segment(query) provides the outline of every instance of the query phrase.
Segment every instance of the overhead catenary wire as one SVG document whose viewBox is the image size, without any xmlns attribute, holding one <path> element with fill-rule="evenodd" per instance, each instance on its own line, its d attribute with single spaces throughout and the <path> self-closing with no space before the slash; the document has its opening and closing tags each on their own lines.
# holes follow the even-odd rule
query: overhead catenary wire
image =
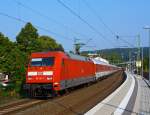
<svg viewBox="0 0 150 115">
<path fill-rule="evenodd" d="M 92 30 L 104 39 L 104 40 L 108 40 L 107 43 L 110 43 L 112 44 L 110 45 L 114 44 L 111 40 L 107 38 L 100 32 L 90 24 L 84 19 L 80 16 L 73 10 L 60 0 L 57 0 L 59 4 L 60 4 L 65 8 L 72 14 L 78 18 L 78 19 L 84 23 Z M 109 41 L 110 42 L 108 42 L 108 41 Z"/>
<path fill-rule="evenodd" d="M 18 15 L 18 18 L 21 19 L 21 8 L 19 4 L 17 2 L 17 9 L 18 13 L 17 11 Z"/>
<path fill-rule="evenodd" d="M 88 38 L 88 36 L 84 34 L 78 32 L 64 24 L 54 19 L 49 16 L 48 16 L 37 10 L 21 2 L 17 0 L 14 0 L 17 4 L 30 11 L 42 17 L 43 18 L 49 20 L 47 21 L 51 21 L 56 24 L 60 26 L 61 27 L 65 28 L 70 31 L 81 36 L 85 38 Z"/>
<path fill-rule="evenodd" d="M 44 18 L 53 22 L 58 25 L 67 29 L 70 31 L 72 31 L 72 32 L 77 34 L 81 36 L 84 36 L 82 37 L 87 39 L 86 45 L 88 42 L 89 44 L 89 36 L 85 35 L 86 34 L 82 34 L 80 33 L 75 31 L 71 28 L 62 23 L 61 23 L 58 21 L 57 21 L 54 19 L 48 16 L 33 8 L 17 0 L 14 0 L 17 4 L 26 9 L 42 17 L 43 18 Z M 40 27 L 39 26 L 39 28 L 40 28 Z M 43 29 L 43 28 L 42 27 L 42 29 Z M 90 38 L 91 40 L 91 37 Z"/>
<path fill-rule="evenodd" d="M 129 45 L 129 46 L 134 47 L 134 45 L 130 43 L 126 40 L 119 36 L 106 24 L 103 20 L 100 15 L 98 15 L 94 8 L 90 6 L 88 2 L 85 0 L 81 1 L 84 2 L 84 3 L 89 9 L 97 18 L 99 21 L 100 22 L 104 25 L 104 26 L 113 36 L 117 38 L 118 37 L 120 37 L 118 38 Z M 130 37 L 131 37 L 131 36 L 130 35 Z M 134 37 L 135 37 L 135 36 L 134 35 Z"/>
<path fill-rule="evenodd" d="M 107 27 L 107 29 L 112 35 L 116 36 L 115 32 L 113 32 L 111 28 L 106 24 L 100 16 L 96 13 L 95 9 L 94 9 L 90 6 L 86 0 L 81 1 L 84 2 L 84 3 L 89 9 L 97 18 L 105 27 L 106 29 Z"/>
<path fill-rule="evenodd" d="M 51 31 L 50 30 L 45 28 L 38 25 L 33 25 L 36 27 L 46 32 L 59 36 L 62 38 L 69 40 L 73 41 L 71 40 L 73 39 L 68 38 L 65 36 L 55 32 Z M 28 22 L 24 20 L 14 16 L 12 16 L 8 14 L 1 12 L 0 11 L 0 15 L 8 18 L 11 19 L 21 22 L 27 24 L 25 23 L 29 23 Z"/>
<path fill-rule="evenodd" d="M 62 27 L 67 29 L 68 30 L 72 31 L 72 32 L 81 36 L 87 39 L 86 44 L 86 46 L 89 42 L 89 39 L 92 39 L 88 37 L 90 36 L 87 36 L 78 32 L 75 31 L 71 28 L 62 23 L 61 23 L 58 21 L 57 21 L 54 19 L 48 16 L 33 8 L 17 0 L 13 0 L 18 4 L 16 5 L 19 5 L 24 8 L 42 17 L 43 18 L 48 20 L 49 22 L 49 20 Z M 39 28 L 41 28 L 40 26 Z"/>
<path fill-rule="evenodd" d="M 125 43 L 126 43 L 131 47 L 137 47 L 135 46 L 126 40 L 122 38 L 124 38 L 124 37 L 128 38 L 129 37 L 138 37 L 136 36 L 118 36 L 117 34 L 116 38 L 121 40 Z"/>
</svg>

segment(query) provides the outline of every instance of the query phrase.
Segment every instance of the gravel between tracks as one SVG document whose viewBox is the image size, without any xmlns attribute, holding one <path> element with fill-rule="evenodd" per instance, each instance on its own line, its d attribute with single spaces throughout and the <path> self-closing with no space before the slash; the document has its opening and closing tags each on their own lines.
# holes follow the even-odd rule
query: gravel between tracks
<svg viewBox="0 0 150 115">
<path fill-rule="evenodd" d="M 117 72 L 109 77 L 87 87 L 82 88 L 74 91 L 67 95 L 62 96 L 62 97 L 50 100 L 49 99 L 46 103 L 40 104 L 26 110 L 15 113 L 13 114 L 24 115 L 81 115 L 88 111 L 90 109 L 95 105 L 101 101 L 107 96 L 111 93 L 122 83 L 123 79 L 122 74 L 123 76 L 123 72 Z"/>
</svg>

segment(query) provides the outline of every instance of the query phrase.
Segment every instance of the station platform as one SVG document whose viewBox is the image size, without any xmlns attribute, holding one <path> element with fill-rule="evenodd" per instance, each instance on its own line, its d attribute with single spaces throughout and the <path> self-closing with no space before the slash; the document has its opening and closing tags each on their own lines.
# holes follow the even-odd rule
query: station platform
<svg viewBox="0 0 150 115">
<path fill-rule="evenodd" d="M 87 115 L 150 115 L 150 89 L 148 85 L 142 77 L 137 75 L 126 72 L 127 77 L 124 83 L 117 89 L 111 94 L 98 104 L 90 110 L 84 114 Z"/>
</svg>

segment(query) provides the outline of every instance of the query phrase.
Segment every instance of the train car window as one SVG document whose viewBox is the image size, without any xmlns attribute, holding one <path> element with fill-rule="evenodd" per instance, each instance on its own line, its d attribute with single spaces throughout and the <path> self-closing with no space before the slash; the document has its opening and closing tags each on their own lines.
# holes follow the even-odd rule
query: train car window
<svg viewBox="0 0 150 115">
<path fill-rule="evenodd" d="M 29 65 L 34 66 L 53 66 L 54 64 L 54 57 L 48 57 L 46 58 L 32 58 L 31 60 L 31 64 Z"/>
</svg>

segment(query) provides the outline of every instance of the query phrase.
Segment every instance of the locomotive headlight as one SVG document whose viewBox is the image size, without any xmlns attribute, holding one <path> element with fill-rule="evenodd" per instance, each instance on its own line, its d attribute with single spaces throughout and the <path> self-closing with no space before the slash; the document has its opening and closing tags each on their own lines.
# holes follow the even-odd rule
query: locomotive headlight
<svg viewBox="0 0 150 115">
<path fill-rule="evenodd" d="M 33 76 L 37 75 L 37 72 L 28 72 L 28 76 Z"/>
<path fill-rule="evenodd" d="M 32 80 L 32 78 L 28 78 L 28 80 Z"/>
<path fill-rule="evenodd" d="M 52 79 L 51 75 L 50 77 L 47 77 L 47 80 L 52 80 Z"/>
<path fill-rule="evenodd" d="M 45 71 L 44 70 L 43 75 L 51 75 L 49 76 L 53 75 L 53 71 Z"/>
</svg>

